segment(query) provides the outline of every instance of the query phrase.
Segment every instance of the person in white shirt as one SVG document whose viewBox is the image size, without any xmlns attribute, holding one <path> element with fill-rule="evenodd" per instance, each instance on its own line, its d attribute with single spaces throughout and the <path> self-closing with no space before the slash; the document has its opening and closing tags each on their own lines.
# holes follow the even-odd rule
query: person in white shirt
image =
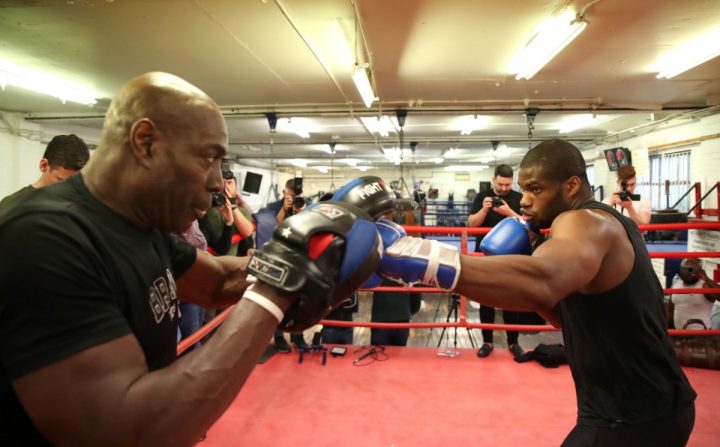
<svg viewBox="0 0 720 447">
<path fill-rule="evenodd" d="M 650 200 L 645 197 L 635 197 L 638 200 L 634 200 L 634 194 L 637 185 L 636 172 L 633 166 L 626 165 L 619 168 L 617 172 L 617 181 L 618 189 L 603 200 L 603 203 L 612 206 L 618 211 L 635 221 L 638 225 L 650 223 L 652 210 Z"/>
<path fill-rule="evenodd" d="M 668 321 L 673 322 L 676 329 L 711 329 L 711 313 L 713 309 L 713 303 L 720 298 L 719 294 L 707 294 L 697 293 L 695 294 L 675 294 L 671 295 L 668 308 Z M 672 285 L 672 289 L 685 288 L 715 288 L 719 286 L 708 277 L 702 267 L 700 259 L 694 258 L 687 258 L 682 261 L 679 273 Z"/>
</svg>

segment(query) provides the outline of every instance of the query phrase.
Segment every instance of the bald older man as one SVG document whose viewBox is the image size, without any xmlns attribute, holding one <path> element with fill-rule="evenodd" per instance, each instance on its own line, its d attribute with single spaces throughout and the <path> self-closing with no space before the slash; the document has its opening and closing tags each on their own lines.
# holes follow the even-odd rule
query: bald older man
<svg viewBox="0 0 720 447">
<path fill-rule="evenodd" d="M 150 73 L 135 78 L 122 87 L 110 105 L 95 154 L 82 171 L 65 182 L 43 188 L 21 204 L 0 215 L 0 257 L 14 260 L 0 270 L 0 388 L 0 439 L 15 439 L 26 445 L 193 445 L 223 412 L 240 390 L 280 322 L 287 322 L 298 301 L 307 298 L 302 289 L 290 294 L 282 283 L 247 283 L 247 258 L 213 257 L 168 234 L 185 230 L 211 207 L 211 193 L 223 190 L 220 162 L 228 151 L 226 124 L 217 106 L 206 94 L 178 77 L 163 73 Z M 225 322 L 205 346 L 176 360 L 177 299 L 212 307 L 235 303 L 242 297 Z M 309 259 L 307 254 L 277 238 L 267 244 L 304 262 L 304 271 L 327 271 L 344 258 L 337 231 L 317 258 Z M 287 234 L 302 233 L 293 222 L 327 218 L 319 212 L 307 212 L 283 223 Z M 304 275 L 305 283 L 328 284 L 327 290 L 335 289 L 336 276 L 313 278 Z M 354 278 L 347 288 L 358 287 L 369 275 Z M 272 253 L 265 256 L 264 266 L 274 267 Z M 331 303 L 325 301 L 318 307 L 324 312 Z M 345 212 L 353 226 L 359 221 Z M 298 278 L 291 265 L 284 268 Z M 320 320 L 322 313 L 305 318 Z M 368 216 L 367 225 L 376 232 Z M 331 209 L 334 218 L 340 211 Z"/>
</svg>

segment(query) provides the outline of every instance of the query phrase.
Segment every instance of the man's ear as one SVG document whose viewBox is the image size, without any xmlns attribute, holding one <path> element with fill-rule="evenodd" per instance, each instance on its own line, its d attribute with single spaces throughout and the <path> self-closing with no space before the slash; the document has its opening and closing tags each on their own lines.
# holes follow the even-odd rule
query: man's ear
<svg viewBox="0 0 720 447">
<path fill-rule="evenodd" d="M 582 184 L 581 180 L 576 176 L 572 176 L 565 182 L 565 186 L 568 196 L 572 197 L 578 194 L 581 188 Z"/>
<path fill-rule="evenodd" d="M 40 160 L 39 165 L 39 170 L 43 173 L 47 172 L 50 168 L 50 166 L 49 161 L 45 158 L 44 158 Z"/>
<path fill-rule="evenodd" d="M 157 139 L 158 135 L 157 129 L 152 120 L 146 118 L 142 118 L 131 125 L 129 142 L 131 150 L 140 164 L 145 166 L 152 160 L 153 154 L 152 148 Z"/>
</svg>

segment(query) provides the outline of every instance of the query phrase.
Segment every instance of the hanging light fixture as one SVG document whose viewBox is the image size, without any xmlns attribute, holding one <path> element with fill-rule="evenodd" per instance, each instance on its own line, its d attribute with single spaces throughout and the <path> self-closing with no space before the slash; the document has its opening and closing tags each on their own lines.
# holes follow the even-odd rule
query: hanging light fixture
<svg viewBox="0 0 720 447">
<path fill-rule="evenodd" d="M 568 9 L 562 13 L 552 17 L 540 23 L 530 35 L 523 46 L 518 50 L 510 64 L 509 73 L 516 75 L 516 79 L 530 79 L 584 30 L 588 23 L 581 14 L 577 14 Z"/>
</svg>

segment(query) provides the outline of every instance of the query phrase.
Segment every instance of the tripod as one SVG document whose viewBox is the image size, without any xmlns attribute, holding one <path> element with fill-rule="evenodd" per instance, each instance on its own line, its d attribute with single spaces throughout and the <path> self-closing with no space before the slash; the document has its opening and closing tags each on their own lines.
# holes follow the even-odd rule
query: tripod
<svg viewBox="0 0 720 447">
<path fill-rule="evenodd" d="M 460 295 L 456 293 L 450 293 L 448 301 L 448 311 L 445 322 L 450 322 L 452 316 L 454 322 L 458 322 L 458 315 L 460 299 Z M 457 353 L 457 327 L 452 328 L 454 333 L 453 338 L 453 348 L 452 352 Z M 441 346 L 443 339 L 448 328 L 443 328 L 438 341 L 437 348 Z M 472 348 L 475 348 L 474 340 L 469 328 L 466 329 Z M 442 355 L 454 356 L 459 354 L 450 355 L 451 350 L 447 349 Z M 439 304 L 438 309 L 439 311 Z M 449 332 L 448 337 L 449 339 Z"/>
</svg>

